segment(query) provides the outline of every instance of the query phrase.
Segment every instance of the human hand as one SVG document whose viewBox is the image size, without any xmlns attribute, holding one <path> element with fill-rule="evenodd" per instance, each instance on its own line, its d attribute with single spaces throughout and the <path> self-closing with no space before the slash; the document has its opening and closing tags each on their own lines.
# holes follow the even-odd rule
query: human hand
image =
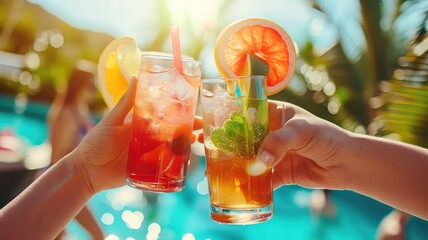
<svg viewBox="0 0 428 240">
<path fill-rule="evenodd" d="M 94 194 L 102 190 L 118 187 L 125 184 L 129 142 L 131 131 L 131 114 L 128 114 L 134 103 L 137 80 L 134 76 L 131 80 L 127 91 L 112 111 L 94 127 L 82 141 L 76 149 L 71 153 L 77 156 L 73 158 L 74 162 L 74 167 L 81 176 L 90 193 Z M 199 129 L 203 126 L 201 119 L 195 117 L 195 121 L 194 126 L 195 130 Z M 191 143 L 195 141 L 196 137 L 192 136 Z"/>
<path fill-rule="evenodd" d="M 276 101 L 269 101 L 269 127 L 271 132 L 265 138 L 256 159 L 269 167 L 274 167 L 273 176 L 273 187 L 277 188 L 285 184 L 297 184 L 306 187 L 313 188 L 346 189 L 345 176 L 345 169 L 343 165 L 343 159 L 346 143 L 349 137 L 348 132 L 329 122 L 315 116 L 301 108 L 292 104 Z"/>
</svg>

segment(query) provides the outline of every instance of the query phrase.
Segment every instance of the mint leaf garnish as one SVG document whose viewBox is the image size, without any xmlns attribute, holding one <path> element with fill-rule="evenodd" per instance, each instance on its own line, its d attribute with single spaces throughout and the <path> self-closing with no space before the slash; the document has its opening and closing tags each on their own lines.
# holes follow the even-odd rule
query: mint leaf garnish
<svg viewBox="0 0 428 240">
<path fill-rule="evenodd" d="M 218 148 L 223 150 L 227 152 L 232 152 L 236 149 L 235 144 L 232 139 L 227 136 L 225 130 L 222 128 L 218 128 L 214 130 L 211 135 L 211 140 L 214 145 Z"/>
<path fill-rule="evenodd" d="M 224 124 L 224 130 L 227 136 L 233 138 L 245 137 L 245 125 L 239 122 L 231 120 L 227 120 Z"/>
<path fill-rule="evenodd" d="M 222 128 L 218 128 L 213 131 L 211 135 L 211 140 L 214 145 L 218 148 L 226 152 L 229 152 L 241 157 L 245 157 L 249 158 L 255 156 L 260 146 L 264 136 L 266 133 L 266 129 L 259 123 L 254 124 L 250 124 L 247 118 L 241 114 L 233 112 L 228 120 L 224 124 Z"/>
<path fill-rule="evenodd" d="M 245 117 L 239 114 L 240 113 L 233 112 L 231 115 L 230 120 L 238 122 L 244 124 L 246 121 Z"/>
</svg>

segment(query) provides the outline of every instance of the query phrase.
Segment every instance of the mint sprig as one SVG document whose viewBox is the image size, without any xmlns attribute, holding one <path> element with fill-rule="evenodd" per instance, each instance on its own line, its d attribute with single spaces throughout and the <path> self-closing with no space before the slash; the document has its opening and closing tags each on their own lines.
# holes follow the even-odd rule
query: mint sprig
<svg viewBox="0 0 428 240">
<path fill-rule="evenodd" d="M 250 89 L 247 83 L 248 88 L 244 87 L 241 89 L 246 89 L 245 97 L 236 101 L 243 105 L 243 113 L 233 112 L 228 120 L 224 124 L 222 128 L 218 128 L 213 131 L 211 135 L 211 141 L 216 147 L 226 152 L 229 152 L 241 157 L 250 158 L 254 157 L 259 149 L 264 138 L 268 131 L 260 122 L 248 121 L 256 116 L 251 116 L 252 113 L 256 114 L 257 113 L 267 116 L 267 102 L 260 101 L 255 99 L 251 100 L 249 92 L 253 91 L 257 89 L 257 85 L 253 85 Z M 269 72 L 269 64 L 263 59 L 253 54 L 248 54 L 251 66 L 251 75 L 257 75 L 268 76 Z M 254 94 L 259 99 L 261 92 L 260 94 L 260 89 Z M 253 111 L 249 111 L 251 107 Z"/>
<path fill-rule="evenodd" d="M 259 123 L 254 124 L 250 124 L 246 117 L 236 112 L 233 112 L 228 120 L 224 123 L 223 127 L 214 130 L 211 135 L 211 140 L 214 145 L 215 146 L 223 151 L 232 153 L 237 156 L 241 157 L 245 157 L 249 158 L 255 156 L 255 155 L 261 144 L 263 137 L 266 133 L 266 129 Z"/>
</svg>

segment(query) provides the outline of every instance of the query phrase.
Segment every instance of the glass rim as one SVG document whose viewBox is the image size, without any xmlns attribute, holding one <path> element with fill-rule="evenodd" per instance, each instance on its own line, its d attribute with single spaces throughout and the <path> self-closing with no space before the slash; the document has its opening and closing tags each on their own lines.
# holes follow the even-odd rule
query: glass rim
<svg viewBox="0 0 428 240">
<path fill-rule="evenodd" d="M 249 76 L 224 77 L 202 79 L 200 86 L 202 96 L 207 96 L 203 94 L 205 90 L 213 91 L 213 87 L 217 86 L 221 86 L 222 88 L 227 89 L 227 91 L 230 95 L 229 97 L 233 96 L 236 97 L 248 97 L 256 99 L 267 99 L 267 94 L 266 89 L 267 87 L 266 76 L 260 75 L 251 75 Z"/>
<path fill-rule="evenodd" d="M 148 51 L 150 52 L 142 52 L 141 54 L 141 58 L 150 59 L 173 60 L 174 60 L 174 57 L 172 53 L 160 52 L 152 51 Z M 182 54 L 182 58 L 181 58 L 183 62 L 190 62 L 195 63 L 199 65 L 201 65 L 201 62 L 198 60 L 196 60 L 189 56 L 183 55 Z"/>
<path fill-rule="evenodd" d="M 250 76 L 245 76 L 227 77 L 221 77 L 207 78 L 201 79 L 201 83 L 219 83 L 227 81 L 238 81 L 244 79 L 248 79 L 250 78 L 255 80 L 256 81 L 265 81 L 267 77 L 268 76 L 258 75 L 248 75 Z"/>
</svg>

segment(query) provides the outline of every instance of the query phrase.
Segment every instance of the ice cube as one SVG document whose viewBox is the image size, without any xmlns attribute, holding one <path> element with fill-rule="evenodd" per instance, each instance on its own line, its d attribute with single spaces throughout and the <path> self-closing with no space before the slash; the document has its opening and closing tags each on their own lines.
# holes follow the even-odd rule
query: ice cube
<svg viewBox="0 0 428 240">
<path fill-rule="evenodd" d="M 220 108 L 222 107 L 215 109 L 213 116 L 214 114 L 214 126 L 217 127 L 222 127 L 224 123 L 227 119 L 229 119 L 230 114 L 230 110 L 225 108 Z"/>
<path fill-rule="evenodd" d="M 214 91 L 217 97 L 228 97 L 229 95 L 226 89 L 225 89 L 218 85 L 216 85 L 216 87 Z"/>
<path fill-rule="evenodd" d="M 165 95 L 168 96 L 174 96 L 175 92 L 176 78 L 176 73 L 174 72 L 168 72 L 166 73 L 158 74 L 153 77 L 151 81 L 150 85 L 153 86 L 157 87 L 162 95 L 162 99 Z"/>
<path fill-rule="evenodd" d="M 159 65 L 153 65 L 151 71 L 154 72 L 161 72 L 165 70 L 165 68 Z"/>
<path fill-rule="evenodd" d="M 202 96 L 206 97 L 207 98 L 211 98 L 215 96 L 216 95 L 212 92 L 206 89 L 203 89 L 201 92 Z"/>
<path fill-rule="evenodd" d="M 163 73 L 162 76 L 158 76 L 157 81 L 161 83 L 158 85 L 162 94 L 174 99 L 181 101 L 192 101 L 198 92 L 198 88 L 191 85 L 185 78 L 185 77 L 176 71 L 170 71 L 172 72 Z"/>
<path fill-rule="evenodd" d="M 231 113 L 237 110 L 237 106 L 235 98 L 231 97 L 229 93 L 225 89 L 218 85 L 212 91 L 206 90 L 201 92 L 203 97 L 202 104 L 204 116 L 208 116 L 213 120 L 209 123 L 216 127 L 221 127 L 225 121 L 229 118 Z"/>
<path fill-rule="evenodd" d="M 160 90 L 158 86 L 151 85 L 148 87 L 148 91 L 150 95 L 150 98 L 155 99 L 159 98 L 161 95 L 161 88 Z"/>
<path fill-rule="evenodd" d="M 151 103 L 150 103 L 154 109 L 155 109 L 158 114 L 163 114 L 167 112 L 170 108 L 171 105 L 174 104 L 172 100 L 171 102 L 171 99 L 167 97 L 164 97 L 156 99 L 156 101 L 151 101 Z"/>
<path fill-rule="evenodd" d="M 230 118 L 230 115 L 234 112 L 240 112 L 240 111 L 239 107 L 234 99 L 230 98 L 217 98 L 216 96 L 217 101 L 216 102 L 213 106 L 215 125 L 217 127 L 221 127 L 226 120 Z"/>
<path fill-rule="evenodd" d="M 177 78 L 175 84 L 175 97 L 179 100 L 187 100 L 192 98 L 194 94 L 193 93 L 193 88 L 183 76 L 177 76 Z"/>
</svg>

